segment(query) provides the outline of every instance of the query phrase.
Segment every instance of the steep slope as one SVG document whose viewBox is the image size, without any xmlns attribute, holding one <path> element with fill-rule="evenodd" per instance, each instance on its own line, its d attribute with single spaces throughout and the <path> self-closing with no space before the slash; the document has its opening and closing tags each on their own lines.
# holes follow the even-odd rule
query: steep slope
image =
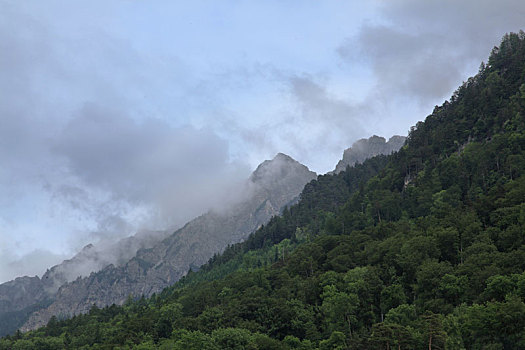
<svg viewBox="0 0 525 350">
<path fill-rule="evenodd" d="M 349 148 L 344 151 L 343 157 L 336 166 L 334 173 L 338 173 L 345 170 L 347 166 L 353 166 L 357 163 L 361 163 L 365 160 L 381 154 L 384 155 L 388 155 L 399 150 L 403 145 L 405 143 L 406 137 L 402 136 L 394 135 L 387 142 L 385 138 L 374 135 L 367 139 L 361 139 L 357 141 Z"/>
<path fill-rule="evenodd" d="M 45 324 L 52 315 L 65 316 L 87 312 L 93 304 L 102 306 L 114 303 L 121 304 L 131 295 L 138 296 L 142 295 L 149 296 L 172 284 L 179 279 L 191 268 L 195 268 L 203 264 L 215 254 L 225 249 L 228 245 L 242 241 L 252 232 L 275 215 L 279 214 L 284 207 L 296 201 L 305 184 L 315 178 L 316 174 L 303 165 L 286 155 L 279 153 L 273 160 L 264 162 L 254 171 L 242 192 L 244 198 L 239 202 L 214 210 L 191 221 L 175 233 L 149 249 L 142 249 L 128 262 L 122 266 L 109 265 L 104 269 L 85 278 L 80 278 L 61 287 L 55 297 L 55 301 L 49 307 L 34 314 L 24 326 L 25 331 Z"/>
</svg>

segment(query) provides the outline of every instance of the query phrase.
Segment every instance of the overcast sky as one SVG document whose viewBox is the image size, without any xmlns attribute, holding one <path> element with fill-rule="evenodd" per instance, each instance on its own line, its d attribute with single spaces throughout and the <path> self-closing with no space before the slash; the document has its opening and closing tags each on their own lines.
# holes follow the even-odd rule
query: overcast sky
<svg viewBox="0 0 525 350">
<path fill-rule="evenodd" d="M 35 275 L 77 252 L 83 245 L 108 237 L 128 236 L 138 229 L 176 227 L 220 202 L 261 162 L 283 151 L 320 174 L 332 170 L 344 151 L 357 139 L 377 134 L 388 138 L 394 134 L 406 135 L 410 127 L 430 113 L 435 105 L 440 104 L 465 80 L 473 74 L 505 33 L 525 28 L 525 4 L 524 0 L 288 1 L 170 1 L 105 1 L 0 0 L 0 282 L 25 274 Z"/>
</svg>

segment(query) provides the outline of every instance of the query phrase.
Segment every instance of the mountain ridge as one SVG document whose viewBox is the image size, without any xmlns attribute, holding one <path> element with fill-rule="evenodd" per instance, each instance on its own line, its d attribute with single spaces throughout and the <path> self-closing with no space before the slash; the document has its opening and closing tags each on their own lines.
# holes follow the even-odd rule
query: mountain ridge
<svg viewBox="0 0 525 350">
<path fill-rule="evenodd" d="M 69 315 L 87 312 L 94 303 L 100 306 L 124 303 L 130 295 L 138 296 L 142 295 L 149 296 L 172 284 L 186 274 L 189 268 L 200 266 L 209 260 L 214 254 L 219 253 L 229 245 L 240 242 L 252 232 L 265 223 L 273 216 L 279 214 L 284 207 L 296 201 L 305 184 L 316 177 L 315 173 L 289 156 L 279 153 L 273 159 L 262 162 L 252 174 L 245 186 L 242 199 L 226 211 L 222 208 L 217 210 L 212 210 L 192 220 L 174 233 L 150 248 L 138 250 L 135 256 L 122 266 L 109 265 L 99 271 L 65 284 L 59 288 L 54 298 L 54 302 L 45 309 L 38 311 L 32 315 L 21 329 L 28 330 L 45 324 L 54 315 Z"/>
</svg>

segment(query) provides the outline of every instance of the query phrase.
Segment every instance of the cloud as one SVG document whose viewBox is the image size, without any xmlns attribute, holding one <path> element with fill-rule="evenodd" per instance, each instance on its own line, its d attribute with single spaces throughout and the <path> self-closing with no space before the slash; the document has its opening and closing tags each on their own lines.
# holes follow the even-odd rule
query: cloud
<svg viewBox="0 0 525 350">
<path fill-rule="evenodd" d="M 363 112 L 362 108 L 359 104 L 351 103 L 331 94 L 328 90 L 326 83 L 307 75 L 302 76 L 292 76 L 289 80 L 291 96 L 297 107 L 294 123 L 296 130 L 293 132 L 297 135 L 301 135 L 298 144 L 309 149 L 317 148 L 320 144 L 324 144 L 323 151 L 330 152 L 335 148 L 339 150 L 340 145 L 360 137 L 364 134 L 363 122 L 360 118 Z"/>
<path fill-rule="evenodd" d="M 146 119 L 136 121 L 117 110 L 102 107 L 92 104 L 86 104 L 66 126 L 53 144 L 53 151 L 64 160 L 70 175 L 79 180 L 80 185 L 76 187 L 60 187 L 56 192 L 71 201 L 85 202 L 85 189 L 102 192 L 101 200 L 121 204 L 121 208 L 143 207 L 147 212 L 161 220 L 157 225 L 179 225 L 214 206 L 248 175 L 248 166 L 242 163 L 229 161 L 229 144 L 210 130 L 189 127 L 172 127 L 167 122 L 157 119 Z M 100 222 L 110 226 L 122 227 L 122 223 L 115 225 L 115 216 L 110 220 L 105 217 Z"/>
<path fill-rule="evenodd" d="M 195 95 L 189 103 L 186 94 L 189 88 L 188 77 L 192 74 L 177 57 L 149 57 L 148 53 L 138 53 L 129 42 L 102 31 L 93 32 L 85 28 L 76 32 L 60 31 L 25 8 L 9 2 L 0 2 L 0 73 L 0 213 L 0 281 L 23 274 L 41 273 L 41 267 L 60 263 L 64 256 L 70 257 L 87 243 L 105 240 L 114 240 L 134 233 L 141 228 L 173 228 L 232 198 L 238 184 L 249 176 L 249 166 L 243 162 L 230 160 L 230 143 L 209 128 L 191 126 L 185 108 L 212 97 Z"/>
<path fill-rule="evenodd" d="M 524 24 L 525 10 L 525 2 L 517 0 L 509 0 L 494 2 L 490 0 L 470 0 L 466 1 L 440 0 L 419 1 L 415 0 L 396 0 L 379 2 L 381 19 L 364 25 L 358 35 L 349 39 L 338 50 L 341 57 L 350 62 L 359 60 L 368 62 L 376 76 L 377 82 L 373 97 L 388 105 L 392 101 L 414 101 L 426 107 L 430 104 L 442 102 L 461 82 L 467 78 L 466 74 L 475 74 L 481 60 L 486 60 L 491 49 L 506 32 L 520 30 Z"/>
<path fill-rule="evenodd" d="M 249 167 L 246 163 L 230 160 L 228 142 L 209 130 L 188 126 L 176 127 L 160 119 L 144 118 L 139 121 L 132 118 L 124 111 L 115 107 L 104 107 L 94 103 L 87 103 L 70 117 L 65 124 L 51 126 L 57 130 L 52 139 L 45 137 L 50 127 L 30 119 L 3 119 L 8 131 L 20 130 L 18 139 L 15 133 L 3 139 L 0 155 L 4 165 L 0 187 L 0 246 L 5 250 L 19 251 L 17 256 L 3 254 L 0 263 L 0 281 L 23 274 L 43 273 L 42 266 L 49 267 L 63 260 L 64 254 L 57 253 L 69 247 L 69 251 L 76 251 L 89 242 L 114 241 L 143 229 L 173 229 L 212 208 L 222 206 L 236 200 L 240 186 L 249 176 Z M 36 125 L 42 127 L 40 136 L 28 137 Z M 40 245 L 52 249 L 55 253 L 41 250 L 31 251 Z"/>
<path fill-rule="evenodd" d="M 425 104 L 429 101 L 433 101 L 437 97 L 444 97 L 455 86 L 463 71 L 463 65 L 467 63 L 462 56 L 464 52 L 458 52 L 453 45 L 444 38 L 433 33 L 422 35 L 415 34 L 411 32 L 406 33 L 394 28 L 383 26 L 364 27 L 360 37 L 363 52 L 366 57 L 370 58 L 373 69 L 378 79 L 377 93 L 385 99 L 396 96 L 396 98 L 415 99 L 420 103 Z"/>
<path fill-rule="evenodd" d="M 43 274 L 46 270 L 49 267 L 56 263 L 56 261 L 60 261 L 66 258 L 67 256 L 53 253 L 47 250 L 39 249 L 34 250 L 22 256 L 14 255 L 9 249 L 2 249 L 0 252 L 0 281 L 6 281 L 18 276 L 33 276 L 37 274 Z"/>
<path fill-rule="evenodd" d="M 344 148 L 357 139 L 368 136 L 360 117 L 366 110 L 366 106 L 349 102 L 329 90 L 330 83 L 321 76 L 314 76 L 306 74 L 297 74 L 287 71 L 282 71 L 269 67 L 265 74 L 267 79 L 277 83 L 272 91 L 261 94 L 254 93 L 255 96 L 261 96 L 255 104 L 262 107 L 254 112 L 262 115 L 244 117 L 237 111 L 226 117 L 221 116 L 222 121 L 228 121 L 222 126 L 234 139 L 239 138 L 245 150 L 250 150 L 243 156 L 253 159 L 252 166 L 260 161 L 279 152 L 284 152 L 300 162 L 307 165 L 314 171 L 323 172 L 334 167 Z M 254 122 L 246 121 L 251 118 Z"/>
</svg>

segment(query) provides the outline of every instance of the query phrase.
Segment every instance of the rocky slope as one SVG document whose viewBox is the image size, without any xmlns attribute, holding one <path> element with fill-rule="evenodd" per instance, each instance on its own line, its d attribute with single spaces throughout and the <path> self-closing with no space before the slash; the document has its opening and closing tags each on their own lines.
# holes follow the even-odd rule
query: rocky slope
<svg viewBox="0 0 525 350">
<path fill-rule="evenodd" d="M 200 266 L 209 260 L 214 254 L 222 251 L 230 244 L 243 240 L 252 232 L 282 210 L 286 206 L 296 201 L 305 184 L 315 178 L 316 174 L 290 157 L 280 153 L 273 160 L 263 162 L 252 174 L 244 188 L 240 189 L 241 198 L 196 218 L 177 231 L 149 249 L 142 249 L 130 260 L 122 266 L 110 265 L 100 271 L 61 286 L 51 305 L 32 314 L 22 329 L 29 330 L 45 324 L 52 315 L 67 316 L 88 311 L 92 305 L 105 306 L 113 303 L 122 304 L 130 295 L 137 296 L 143 295 L 148 296 L 159 291 L 178 280 L 192 267 Z"/>
<path fill-rule="evenodd" d="M 25 276 L 23 277 L 19 277 L 14 280 L 4 283 L 0 285 L 0 314 L 8 312 L 21 310 L 37 302 L 43 301 L 48 297 L 41 279 L 36 276 L 34 277 L 29 277 Z"/>
<path fill-rule="evenodd" d="M 48 269 L 41 278 L 37 276 L 32 277 L 24 276 L 11 281 L 0 284 L 0 336 L 11 333 L 19 326 L 20 319 L 27 318 L 27 314 L 48 305 L 54 298 L 59 288 L 66 283 L 74 280 L 80 276 L 89 276 L 90 272 L 98 271 L 111 264 L 119 266 L 129 261 L 139 249 L 149 248 L 167 236 L 167 231 L 142 231 L 133 236 L 110 242 L 101 242 L 96 245 L 89 244 L 73 257 Z"/>
<path fill-rule="evenodd" d="M 86 246 L 72 258 L 65 261 L 48 269 L 42 277 L 19 277 L 14 280 L 0 284 L 0 336 L 13 333 L 32 312 L 46 307 L 56 298 L 56 294 L 61 286 L 82 276 L 88 276 L 93 272 L 99 271 L 109 265 L 120 266 L 133 258 L 138 250 L 152 247 L 154 243 L 159 241 L 166 237 L 166 232 L 144 232 L 113 242 L 104 242 L 96 245 L 90 244 Z"/>
<path fill-rule="evenodd" d="M 347 166 L 352 166 L 374 156 L 382 154 L 387 155 L 397 151 L 405 144 L 406 137 L 402 136 L 394 135 L 387 142 L 385 138 L 374 135 L 367 139 L 361 139 L 357 141 L 349 148 L 344 151 L 342 160 L 339 161 L 333 173 L 338 173 L 345 170 Z"/>
<path fill-rule="evenodd" d="M 96 245 L 90 244 L 86 246 L 77 254 L 72 259 L 66 260 L 60 264 L 53 267 L 44 274 L 41 279 L 47 293 L 51 295 L 57 292 L 62 285 L 75 279 L 80 276 L 89 276 L 90 272 L 95 272 L 100 270 L 111 264 L 118 266 L 124 264 L 134 257 L 137 251 L 141 249 L 149 248 L 166 237 L 168 235 L 167 231 L 141 231 L 133 236 L 124 238 L 114 242 L 100 242 Z"/>
</svg>

